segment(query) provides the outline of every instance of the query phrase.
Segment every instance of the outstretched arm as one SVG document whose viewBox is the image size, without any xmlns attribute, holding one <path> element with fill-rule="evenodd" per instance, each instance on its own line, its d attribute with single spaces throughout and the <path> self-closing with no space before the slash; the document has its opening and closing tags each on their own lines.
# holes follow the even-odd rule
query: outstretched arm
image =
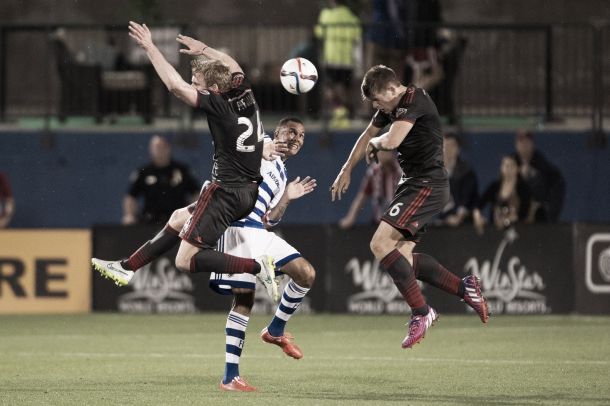
<svg viewBox="0 0 610 406">
<path fill-rule="evenodd" d="M 186 82 L 169 62 L 165 58 L 153 42 L 150 30 L 145 24 L 139 24 L 130 20 L 129 25 L 129 34 L 145 52 L 160 78 L 171 93 L 190 106 L 196 106 L 198 93 L 196 89 Z"/>
<path fill-rule="evenodd" d="M 346 192 L 350 184 L 351 172 L 355 166 L 365 155 L 366 148 L 370 140 L 378 134 L 381 129 L 375 126 L 370 123 L 358 139 L 353 148 L 347 160 L 341 169 L 330 189 L 331 193 L 331 200 L 333 201 L 341 199 L 341 195 Z"/>
<path fill-rule="evenodd" d="M 190 37 L 180 34 L 176 37 L 178 42 L 187 47 L 187 48 L 180 49 L 180 52 L 186 54 L 193 56 L 204 56 L 210 59 L 219 60 L 228 65 L 232 73 L 243 73 L 243 71 L 237 62 L 229 55 L 211 47 L 200 41 Z"/>
</svg>

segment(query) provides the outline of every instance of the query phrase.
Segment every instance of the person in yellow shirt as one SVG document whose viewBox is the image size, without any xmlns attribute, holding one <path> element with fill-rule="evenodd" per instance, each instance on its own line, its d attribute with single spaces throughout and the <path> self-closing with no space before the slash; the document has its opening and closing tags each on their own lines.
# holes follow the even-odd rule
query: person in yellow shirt
<svg viewBox="0 0 610 406">
<path fill-rule="evenodd" d="M 314 30 L 316 37 L 320 39 L 323 45 L 322 60 L 325 76 L 323 80 L 325 87 L 324 92 L 326 103 L 332 108 L 333 114 L 331 122 L 331 128 L 342 128 L 349 125 L 349 115 L 351 110 L 349 101 L 353 98 L 348 97 L 356 63 L 355 52 L 361 40 L 362 31 L 360 20 L 341 0 L 330 0 L 329 7 L 321 9 L 318 22 Z"/>
</svg>

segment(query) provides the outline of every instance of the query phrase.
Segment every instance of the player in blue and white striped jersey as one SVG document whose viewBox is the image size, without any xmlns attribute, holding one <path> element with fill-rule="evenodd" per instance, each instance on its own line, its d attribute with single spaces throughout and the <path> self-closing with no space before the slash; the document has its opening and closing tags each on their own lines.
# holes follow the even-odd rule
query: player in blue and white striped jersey
<svg viewBox="0 0 610 406">
<path fill-rule="evenodd" d="M 263 178 L 258 190 L 258 198 L 252 212 L 246 217 L 237 221 L 232 223 L 231 226 L 243 227 L 264 228 L 266 224 L 273 227 L 275 224 L 269 223 L 265 216 L 268 210 L 276 205 L 284 192 L 287 183 L 286 170 L 283 159 L 278 157 L 273 161 L 262 160 L 260 172 Z"/>
<path fill-rule="evenodd" d="M 277 158 L 273 159 L 265 154 L 266 159 L 262 160 L 261 173 L 263 180 L 259 187 L 259 195 L 254 210 L 245 218 L 231 224 L 219 241 L 218 248 L 223 253 L 243 252 L 251 259 L 256 252 L 263 252 L 276 260 L 276 266 L 291 279 L 285 288 L 275 315 L 268 327 L 263 330 L 261 337 L 264 341 L 280 346 L 286 354 L 297 359 L 303 357 L 300 349 L 293 343 L 290 334 L 284 334 L 285 324 L 299 306 L 315 280 L 315 269 L 295 248 L 265 227 L 277 224 L 291 201 L 311 192 L 316 186 L 316 181 L 308 177 L 287 182 L 284 160 L 297 154 L 303 146 L 305 134 L 304 124 L 298 118 L 287 118 L 280 120 L 274 134 L 274 151 L 285 153 L 284 159 Z M 256 390 L 239 376 L 238 366 L 249 316 L 254 302 L 256 282 L 254 278 L 237 278 L 224 274 L 212 274 L 210 283 L 217 292 L 235 295 L 234 304 L 228 316 L 226 327 L 226 371 L 220 386 L 222 390 L 249 391 Z M 134 252 L 129 259 L 136 258 L 143 267 L 171 249 L 181 240 L 178 234 L 189 218 L 194 208 L 194 204 L 174 211 L 164 229 Z M 124 285 L 128 283 L 138 271 L 126 272 Z M 121 261 L 104 261 L 118 268 Z"/>
<path fill-rule="evenodd" d="M 293 247 L 273 232 L 265 229 L 278 223 L 290 202 L 312 192 L 317 182 L 307 177 L 302 180 L 298 177 L 289 183 L 283 161 L 288 157 L 296 155 L 304 145 L 304 124 L 296 118 L 288 118 L 280 121 L 274 133 L 274 141 L 279 142 L 286 142 L 287 148 L 284 159 L 279 158 L 274 161 L 264 161 L 261 166 L 263 181 L 259 186 L 259 193 L 256 205 L 252 212 L 245 218 L 231 224 L 219 241 L 218 250 L 233 255 L 239 254 L 254 258 L 259 253 L 264 253 L 273 257 L 277 268 L 292 279 L 285 287 L 274 317 L 268 326 L 264 328 L 261 334 L 263 341 L 280 346 L 286 354 L 299 360 L 303 355 L 299 347 L 292 342 L 293 336 L 284 332 L 286 323 L 299 306 L 312 285 L 315 277 L 315 271 L 311 264 Z M 254 300 L 256 284 L 256 279 L 244 274 L 214 274 L 210 275 L 210 286 L 220 294 L 234 294 L 234 303 L 227 320 L 226 331 L 226 365 L 223 383 L 229 382 L 239 375 L 239 360 L 244 342 L 245 332 Z"/>
</svg>

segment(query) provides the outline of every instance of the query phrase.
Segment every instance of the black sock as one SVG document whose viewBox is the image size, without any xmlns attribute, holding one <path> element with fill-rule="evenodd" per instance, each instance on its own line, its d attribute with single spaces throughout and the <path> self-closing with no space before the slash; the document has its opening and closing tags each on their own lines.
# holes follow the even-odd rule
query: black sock
<svg viewBox="0 0 610 406">
<path fill-rule="evenodd" d="M 418 285 L 411 265 L 403 255 L 399 251 L 395 249 L 383 258 L 380 262 L 380 264 L 392 278 L 396 286 L 407 303 L 411 307 L 413 315 L 427 315 L 429 309 Z"/>
<path fill-rule="evenodd" d="M 135 271 L 147 264 L 153 261 L 164 253 L 168 251 L 176 245 L 180 241 L 179 232 L 175 230 L 167 224 L 158 234 L 139 248 L 126 260 L 121 261 L 121 266 L 125 269 Z"/>
<path fill-rule="evenodd" d="M 260 272 L 260 265 L 253 259 L 239 257 L 219 252 L 213 249 L 208 248 L 200 251 L 191 258 L 190 269 L 190 273 L 209 272 L 232 274 L 239 273 L 247 273 L 256 274 Z"/>
<path fill-rule="evenodd" d="M 457 295 L 458 297 L 463 298 L 464 294 L 464 289 L 463 284 L 460 278 L 445 268 L 434 258 L 425 254 L 417 253 L 413 255 L 413 268 L 418 279 L 451 294 Z"/>
</svg>

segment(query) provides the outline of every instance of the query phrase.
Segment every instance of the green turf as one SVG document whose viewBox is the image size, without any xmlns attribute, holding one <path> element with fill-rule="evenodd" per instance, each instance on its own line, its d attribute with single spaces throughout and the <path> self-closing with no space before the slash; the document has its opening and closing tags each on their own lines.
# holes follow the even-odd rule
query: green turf
<svg viewBox="0 0 610 406">
<path fill-rule="evenodd" d="M 145 404 L 204 405 L 212 404 L 265 405 L 347 405 L 404 404 L 524 405 L 531 404 L 564 405 L 579 404 L 610 405 L 610 317 L 572 316 L 494 317 L 486 327 L 473 316 L 442 316 L 423 341 L 412 350 L 402 350 L 399 345 L 405 333 L 403 316 L 297 316 L 291 322 L 290 329 L 296 336 L 306 356 L 300 362 L 287 358 L 277 347 L 262 343 L 257 336 L 269 316 L 252 316 L 241 366 L 241 374 L 260 389 L 258 393 L 220 393 L 217 387 L 224 368 L 224 314 L 209 314 L 170 316 L 151 316 L 95 314 L 76 316 L 0 316 L 0 405 L 42 404 L 107 405 Z"/>
</svg>

